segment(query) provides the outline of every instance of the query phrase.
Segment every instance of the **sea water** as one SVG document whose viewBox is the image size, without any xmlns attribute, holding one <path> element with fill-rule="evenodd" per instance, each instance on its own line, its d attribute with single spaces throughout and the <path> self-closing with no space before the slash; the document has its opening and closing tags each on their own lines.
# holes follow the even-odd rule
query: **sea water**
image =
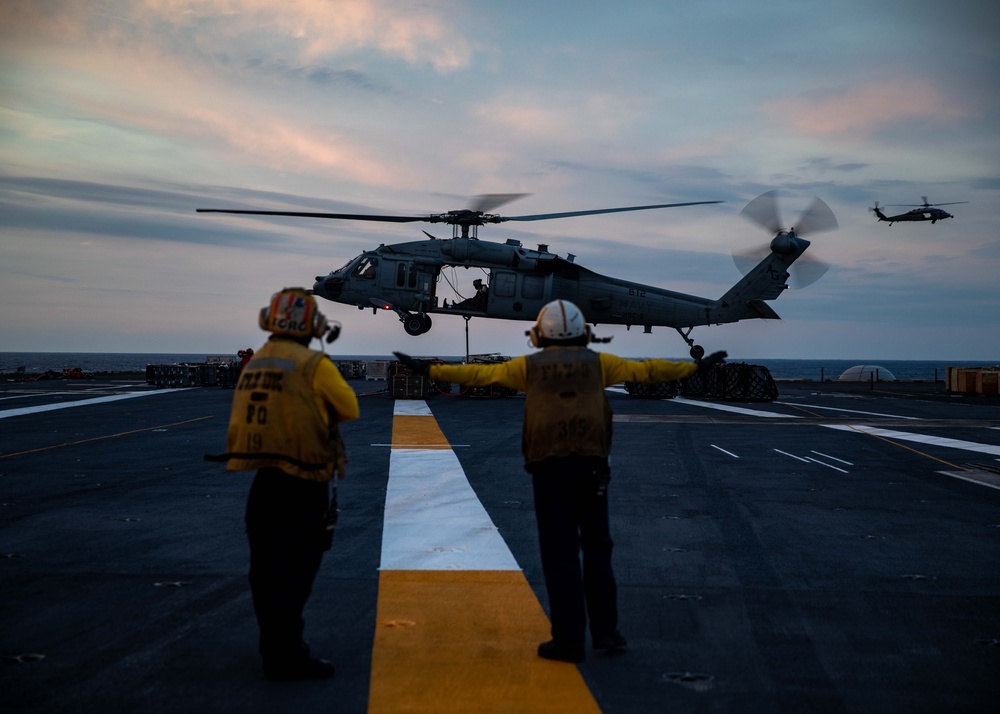
<svg viewBox="0 0 1000 714">
<path fill-rule="evenodd" d="M 43 374 L 49 370 L 60 374 L 65 369 L 77 368 L 88 373 L 115 372 L 145 372 L 147 365 L 182 364 L 203 364 L 210 355 L 201 353 L 82 353 L 60 352 L 0 352 L 0 373 L 5 374 L 20 372 L 27 374 Z M 796 379 L 810 381 L 836 380 L 845 370 L 857 365 L 872 365 L 887 371 L 898 380 L 944 381 L 947 367 L 976 367 L 991 366 L 990 362 L 953 360 L 946 361 L 850 359 L 846 360 L 798 359 L 757 359 L 736 357 L 729 360 L 766 366 L 774 379 Z M 394 360 L 391 355 L 348 355 L 332 354 L 333 359 L 349 361 Z"/>
</svg>

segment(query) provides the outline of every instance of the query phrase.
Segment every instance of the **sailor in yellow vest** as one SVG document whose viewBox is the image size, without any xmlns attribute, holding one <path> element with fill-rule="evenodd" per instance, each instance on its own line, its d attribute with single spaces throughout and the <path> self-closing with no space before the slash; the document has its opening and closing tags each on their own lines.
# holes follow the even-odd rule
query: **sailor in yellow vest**
<svg viewBox="0 0 1000 714">
<path fill-rule="evenodd" d="M 558 299 L 544 306 L 529 334 L 532 345 L 543 350 L 502 363 L 483 365 L 434 365 L 397 352 L 400 362 L 436 380 L 475 386 L 497 384 L 522 391 L 526 394 L 522 441 L 526 470 L 531 474 L 542 565 L 549 600 L 552 639 L 538 646 L 539 657 L 576 663 L 584 660 L 588 620 L 594 650 L 622 651 L 627 642 L 618 629 L 617 588 L 611 560 L 613 544 L 609 529 L 607 490 L 610 479 L 609 460 L 612 432 L 611 410 L 603 389 L 623 381 L 652 383 L 680 379 L 723 362 L 727 353 L 719 351 L 696 363 L 660 360 L 634 361 L 590 350 L 591 331 L 577 305 Z"/>
<path fill-rule="evenodd" d="M 251 556 L 249 578 L 260 634 L 259 647 L 265 676 L 271 679 L 310 679 L 334 676 L 333 664 L 311 656 L 303 638 L 303 611 L 324 553 L 330 547 L 336 516 L 336 479 L 343 479 L 345 455 L 337 424 L 359 418 L 358 398 L 325 352 L 308 348 L 312 339 L 324 337 L 331 343 L 339 334 L 340 324 L 331 325 L 318 310 L 316 299 L 303 288 L 287 288 L 275 294 L 260 314 L 259 326 L 273 334 L 244 367 L 236 385 L 227 436 L 228 471 L 256 470 L 246 506 L 246 524 Z"/>
</svg>

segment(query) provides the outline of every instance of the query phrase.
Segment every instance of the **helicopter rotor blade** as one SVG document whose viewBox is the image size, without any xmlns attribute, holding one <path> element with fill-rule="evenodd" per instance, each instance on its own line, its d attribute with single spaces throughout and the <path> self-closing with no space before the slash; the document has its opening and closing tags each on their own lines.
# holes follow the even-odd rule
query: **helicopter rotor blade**
<svg viewBox="0 0 1000 714">
<path fill-rule="evenodd" d="M 926 197 L 922 197 L 925 198 L 925 203 L 921 204 L 887 204 L 887 206 L 902 207 L 910 207 L 927 208 L 935 206 L 940 206 L 964 204 L 969 203 L 968 201 L 952 202 L 930 204 L 926 202 Z"/>
<path fill-rule="evenodd" d="M 826 203 L 817 197 L 800 218 L 798 223 L 795 227 L 796 234 L 802 236 L 809 234 L 838 228 L 838 223 L 832 211 Z"/>
<path fill-rule="evenodd" d="M 488 213 L 500 206 L 530 195 L 529 193 L 509 193 L 505 194 L 484 194 L 473 196 L 474 201 L 470 208 L 473 212 Z"/>
<path fill-rule="evenodd" d="M 802 289 L 818 281 L 830 268 L 830 264 L 807 255 L 801 255 L 790 268 L 792 287 L 795 289 Z"/>
<path fill-rule="evenodd" d="M 770 253 L 770 243 L 764 243 L 748 250 L 738 251 L 732 251 L 732 257 L 737 268 L 742 275 L 746 275 Z"/>
<path fill-rule="evenodd" d="M 766 229 L 773 235 L 782 230 L 783 226 L 777 207 L 776 197 L 777 191 L 769 191 L 755 198 L 743 208 L 740 215 Z"/>
<path fill-rule="evenodd" d="M 395 216 L 360 214 L 279 211 L 215 209 L 196 209 L 197 212 L 208 213 L 219 213 L 253 215 L 262 215 L 321 218 L 403 223 L 428 220 L 426 216 Z"/>
<path fill-rule="evenodd" d="M 532 221 L 568 217 L 708 204 L 722 203 L 723 201 L 703 201 L 588 210 L 509 217 L 489 214 L 485 211 L 530 194 L 487 194 L 478 197 L 472 209 L 431 215 L 415 216 L 405 216 L 341 213 L 277 211 L 220 209 L 197 209 L 197 212 L 271 216 L 282 216 L 371 221 L 399 223 L 423 221 L 434 223 L 445 223 L 463 225 L 482 225 L 486 222 L 497 223 L 508 221 Z"/>
<path fill-rule="evenodd" d="M 703 201 L 626 207 L 578 211 L 530 215 L 523 216 L 499 217 L 497 222 L 508 221 L 532 221 L 568 217 L 603 214 L 632 211 L 710 204 L 722 203 L 724 201 Z"/>
</svg>

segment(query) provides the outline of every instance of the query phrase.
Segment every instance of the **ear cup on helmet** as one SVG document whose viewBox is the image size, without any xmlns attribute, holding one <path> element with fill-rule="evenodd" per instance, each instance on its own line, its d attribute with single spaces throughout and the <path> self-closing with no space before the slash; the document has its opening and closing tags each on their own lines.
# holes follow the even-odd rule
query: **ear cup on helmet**
<svg viewBox="0 0 1000 714">
<path fill-rule="evenodd" d="M 329 323 L 326 317 L 317 311 L 314 315 L 313 320 L 311 336 L 317 338 L 322 338 L 329 328 Z"/>
</svg>

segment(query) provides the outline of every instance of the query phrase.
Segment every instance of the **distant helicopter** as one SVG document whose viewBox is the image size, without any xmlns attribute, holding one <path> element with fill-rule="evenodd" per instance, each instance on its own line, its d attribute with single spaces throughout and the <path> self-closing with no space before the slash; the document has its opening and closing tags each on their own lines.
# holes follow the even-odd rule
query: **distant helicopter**
<svg viewBox="0 0 1000 714">
<path fill-rule="evenodd" d="M 936 221 L 954 217 L 949 213 L 935 206 L 955 205 L 967 203 L 967 201 L 933 204 L 929 204 L 926 196 L 923 196 L 923 204 L 889 204 L 892 206 L 901 207 L 916 206 L 912 210 L 893 216 L 887 216 L 882 213 L 877 202 L 868 210 L 875 215 L 879 221 L 889 222 L 890 226 L 895 222 L 918 221 L 931 221 L 933 225 Z"/>
<path fill-rule="evenodd" d="M 431 314 L 533 321 L 543 305 L 555 299 L 568 299 L 581 307 L 591 324 L 641 325 L 648 334 L 655 325 L 674 328 L 690 348 L 691 356 L 698 360 L 705 352 L 689 335 L 695 326 L 729 323 L 747 319 L 781 319 L 765 301 L 776 299 L 788 286 L 789 269 L 811 244 L 801 236 L 838 227 L 835 216 L 824 202 L 817 197 L 795 229 L 783 229 L 772 191 L 753 200 L 742 212 L 745 217 L 767 229 L 773 236 L 762 259 L 754 259 L 744 277 L 719 299 L 704 298 L 598 274 L 576 263 L 571 253 L 565 259 L 549 251 L 547 244 L 531 250 L 514 238 L 502 243 L 478 240 L 478 226 L 509 221 L 531 221 L 609 213 L 721 203 L 714 201 L 662 204 L 506 217 L 488 212 L 526 194 L 494 194 L 478 196 L 474 207 L 437 214 L 410 216 L 218 209 L 196 209 L 201 212 L 392 222 L 444 223 L 454 227 L 451 239 L 439 239 L 424 231 L 427 240 L 384 245 L 361 254 L 339 269 L 317 277 L 312 292 L 334 302 L 397 313 L 408 335 L 421 335 L 432 329 Z M 474 296 L 450 305 L 438 299 L 437 287 L 447 267 L 480 267 L 487 279 Z M 802 282 L 813 282 L 829 266 L 821 266 Z"/>
</svg>

